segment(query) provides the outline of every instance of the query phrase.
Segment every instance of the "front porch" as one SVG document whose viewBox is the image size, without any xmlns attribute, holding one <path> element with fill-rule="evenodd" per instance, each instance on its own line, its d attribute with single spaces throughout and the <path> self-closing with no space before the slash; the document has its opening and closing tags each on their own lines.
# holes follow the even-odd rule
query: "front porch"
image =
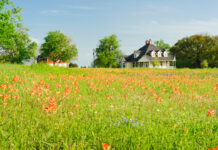
<svg viewBox="0 0 218 150">
<path fill-rule="evenodd" d="M 150 61 L 148 62 L 125 62 L 122 67 L 125 68 L 159 68 L 168 69 L 172 69 L 176 68 L 176 62 L 174 61 L 159 61 L 158 63 L 154 61 Z"/>
</svg>

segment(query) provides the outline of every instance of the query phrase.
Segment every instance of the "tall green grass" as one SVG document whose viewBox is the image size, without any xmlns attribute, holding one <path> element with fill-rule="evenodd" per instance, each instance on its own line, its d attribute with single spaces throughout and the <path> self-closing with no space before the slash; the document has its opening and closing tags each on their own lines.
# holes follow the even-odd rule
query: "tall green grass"
<svg viewBox="0 0 218 150">
<path fill-rule="evenodd" d="M 0 85 L 4 84 L 8 87 L 4 89 L 0 88 L 0 149 L 102 149 L 102 144 L 106 143 L 110 145 L 111 149 L 135 149 L 141 150 L 152 149 L 173 149 L 194 150 L 214 148 L 218 145 L 218 125 L 217 116 L 207 116 L 207 110 L 212 109 L 217 110 L 217 85 L 218 69 L 180 69 L 176 70 L 144 69 L 74 69 L 51 67 L 43 64 L 30 66 L 2 64 L 0 66 Z M 50 97 L 55 97 L 57 101 L 57 112 L 52 111 L 48 112 L 44 109 L 49 103 Z M 2 97 L 5 93 L 11 96 L 6 99 L 7 104 L 3 104 L 4 101 Z M 67 86 L 72 89 L 64 95 Z M 18 76 L 17 81 L 13 81 L 14 75 Z M 161 101 L 156 100 L 159 95 L 161 97 Z M 31 95 L 31 90 L 36 93 Z M 62 85 L 59 89 L 57 84 Z M 18 99 L 13 97 L 18 95 Z M 152 96 L 153 91 L 156 95 Z"/>
</svg>

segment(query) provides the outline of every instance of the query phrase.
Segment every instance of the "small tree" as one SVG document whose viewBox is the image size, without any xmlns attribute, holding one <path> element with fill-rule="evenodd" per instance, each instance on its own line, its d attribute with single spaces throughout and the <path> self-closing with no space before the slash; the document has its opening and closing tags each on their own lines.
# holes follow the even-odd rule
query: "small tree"
<svg viewBox="0 0 218 150">
<path fill-rule="evenodd" d="M 70 63 L 69 66 L 71 68 L 78 68 L 78 65 L 75 63 Z"/>
<path fill-rule="evenodd" d="M 78 54 L 77 50 L 76 45 L 75 45 L 71 43 L 71 39 L 59 31 L 53 31 L 55 32 L 50 32 L 49 31 L 48 36 L 45 37 L 45 42 L 46 43 L 42 44 L 41 49 L 40 51 L 42 52 L 41 54 L 43 57 L 51 59 L 53 62 L 54 65 L 57 61 L 68 61 L 72 59 L 72 58 L 77 56 Z"/>
<path fill-rule="evenodd" d="M 166 43 L 162 40 L 158 40 L 160 41 L 156 41 L 154 42 L 157 47 L 160 48 L 168 50 L 170 49 L 170 45 Z"/>
<path fill-rule="evenodd" d="M 95 49 L 94 54 L 96 58 L 94 61 L 94 66 L 101 67 L 119 67 L 119 61 L 121 57 L 121 53 L 119 49 L 120 45 L 119 44 L 119 40 L 118 42 L 117 37 L 114 33 L 113 35 L 106 37 L 100 40 L 100 42 L 99 46 Z"/>
<path fill-rule="evenodd" d="M 201 63 L 201 67 L 204 68 L 208 68 L 208 64 L 207 60 L 203 60 Z"/>
</svg>

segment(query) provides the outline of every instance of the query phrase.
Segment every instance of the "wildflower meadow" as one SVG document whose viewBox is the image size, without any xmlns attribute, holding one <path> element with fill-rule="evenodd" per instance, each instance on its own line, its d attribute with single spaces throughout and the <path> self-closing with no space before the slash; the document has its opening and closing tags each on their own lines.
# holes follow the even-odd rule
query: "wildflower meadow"
<svg viewBox="0 0 218 150">
<path fill-rule="evenodd" d="M 172 150 L 178 149 L 185 150 L 199 150 L 216 149 L 218 144 L 218 123 L 217 119 L 218 99 L 218 69 L 173 69 L 169 70 L 159 69 L 99 69 L 93 68 L 75 69 L 52 67 L 43 64 L 28 66 L 4 64 L 0 64 L 0 149 L 85 149 L 92 150 L 96 149 L 133 150 L 145 150 L 149 149 Z"/>
</svg>

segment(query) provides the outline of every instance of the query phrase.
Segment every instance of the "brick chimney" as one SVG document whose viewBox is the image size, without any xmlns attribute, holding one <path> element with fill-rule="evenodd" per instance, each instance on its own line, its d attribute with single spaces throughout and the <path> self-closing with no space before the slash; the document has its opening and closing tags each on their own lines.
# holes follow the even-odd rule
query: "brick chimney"
<svg viewBox="0 0 218 150">
<path fill-rule="evenodd" d="M 152 44 L 152 40 L 150 38 L 149 42 L 147 39 L 146 41 L 146 45 L 151 44 Z"/>
</svg>

